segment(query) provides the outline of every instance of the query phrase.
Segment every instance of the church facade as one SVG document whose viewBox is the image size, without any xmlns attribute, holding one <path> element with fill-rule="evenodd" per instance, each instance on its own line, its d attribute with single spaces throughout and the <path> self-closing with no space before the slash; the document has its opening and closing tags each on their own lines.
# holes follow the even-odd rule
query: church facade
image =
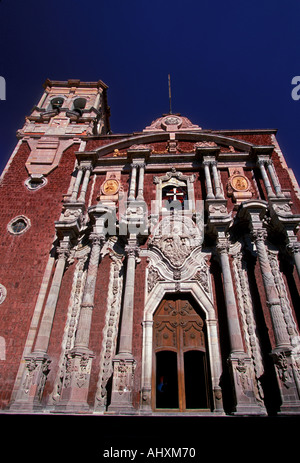
<svg viewBox="0 0 300 463">
<path fill-rule="evenodd" d="M 163 414 L 222 415 L 226 414 L 251 415 L 300 414 L 300 357 L 299 306 L 300 248 L 298 237 L 300 218 L 300 190 L 292 171 L 288 167 L 277 141 L 275 130 L 205 130 L 179 114 L 162 115 L 140 132 L 129 134 L 113 134 L 110 129 L 107 87 L 103 82 L 59 81 L 46 80 L 42 97 L 17 133 L 18 143 L 1 177 L 0 270 L 0 397 L 2 413 L 73 413 L 158 415 Z"/>
</svg>

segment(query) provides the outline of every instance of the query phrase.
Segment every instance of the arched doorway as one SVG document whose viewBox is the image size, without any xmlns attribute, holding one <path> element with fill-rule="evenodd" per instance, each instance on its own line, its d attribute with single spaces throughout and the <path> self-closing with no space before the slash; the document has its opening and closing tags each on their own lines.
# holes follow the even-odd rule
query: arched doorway
<svg viewBox="0 0 300 463">
<path fill-rule="evenodd" d="M 207 339 L 205 321 L 196 311 L 193 303 L 187 296 L 164 299 L 161 303 L 154 315 L 153 336 L 152 387 L 152 410 L 175 410 L 183 412 L 191 410 L 210 410 L 211 397 L 211 387 L 208 370 Z"/>
</svg>

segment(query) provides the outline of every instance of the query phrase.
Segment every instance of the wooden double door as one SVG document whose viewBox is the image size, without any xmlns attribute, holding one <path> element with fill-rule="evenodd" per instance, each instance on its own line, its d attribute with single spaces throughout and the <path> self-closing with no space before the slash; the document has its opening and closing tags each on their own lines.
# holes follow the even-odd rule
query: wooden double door
<svg viewBox="0 0 300 463">
<path fill-rule="evenodd" d="M 153 343 L 152 404 L 154 411 L 159 409 L 183 411 L 192 410 L 210 410 L 210 384 L 208 368 L 206 331 L 205 322 L 197 312 L 188 298 L 179 297 L 175 299 L 164 299 L 157 310 L 154 316 Z"/>
</svg>

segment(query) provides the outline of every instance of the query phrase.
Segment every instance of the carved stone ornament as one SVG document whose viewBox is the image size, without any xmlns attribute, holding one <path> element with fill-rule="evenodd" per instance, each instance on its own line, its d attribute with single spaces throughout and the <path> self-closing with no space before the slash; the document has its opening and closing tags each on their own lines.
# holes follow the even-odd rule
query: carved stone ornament
<svg viewBox="0 0 300 463">
<path fill-rule="evenodd" d="M 195 248 L 201 246 L 203 239 L 203 230 L 200 230 L 190 218 L 186 217 L 173 216 L 164 218 L 158 225 L 153 235 L 152 239 L 150 239 L 149 244 L 151 248 L 159 250 L 171 264 L 173 267 L 178 268 L 182 266 L 187 258 Z"/>
<path fill-rule="evenodd" d="M 242 201 L 249 199 L 253 196 L 254 190 L 249 180 L 245 175 L 242 167 L 237 167 L 239 168 L 234 169 L 230 176 L 228 180 L 227 186 L 227 190 L 228 196 L 233 196 L 233 201 L 239 203 Z"/>
<path fill-rule="evenodd" d="M 0 285 L 0 303 L 1 305 L 4 301 L 6 297 L 7 293 L 7 291 L 5 287 L 1 284 Z"/>
<path fill-rule="evenodd" d="M 120 184 L 118 180 L 113 178 L 109 178 L 102 184 L 101 189 L 102 193 L 105 195 L 113 195 L 117 194 L 120 188 Z"/>
</svg>

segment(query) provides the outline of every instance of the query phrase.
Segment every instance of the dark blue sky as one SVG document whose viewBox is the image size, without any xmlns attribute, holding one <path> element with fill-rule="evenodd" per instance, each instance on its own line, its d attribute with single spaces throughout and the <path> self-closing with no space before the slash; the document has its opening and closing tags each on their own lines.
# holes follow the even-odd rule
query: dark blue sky
<svg viewBox="0 0 300 463">
<path fill-rule="evenodd" d="M 6 79 L 6 101 L 0 101 L 0 169 L 2 170 L 16 143 L 15 133 L 23 124 L 24 118 L 39 100 L 45 79 L 64 80 L 75 78 L 90 81 L 102 80 L 109 86 L 108 101 L 111 108 L 111 125 L 114 133 L 125 133 L 141 130 L 162 114 L 168 112 L 168 96 L 167 77 L 170 72 L 172 82 L 173 112 L 180 112 L 205 129 L 238 129 L 277 128 L 279 141 L 288 163 L 300 181 L 300 161 L 298 147 L 300 120 L 300 101 L 291 99 L 292 78 L 300 74 L 300 2 L 296 0 L 285 2 L 277 0 L 214 0 L 105 0 L 53 0 L 46 2 L 39 0 L 1 0 L 0 5 L 0 75 Z"/>
</svg>

